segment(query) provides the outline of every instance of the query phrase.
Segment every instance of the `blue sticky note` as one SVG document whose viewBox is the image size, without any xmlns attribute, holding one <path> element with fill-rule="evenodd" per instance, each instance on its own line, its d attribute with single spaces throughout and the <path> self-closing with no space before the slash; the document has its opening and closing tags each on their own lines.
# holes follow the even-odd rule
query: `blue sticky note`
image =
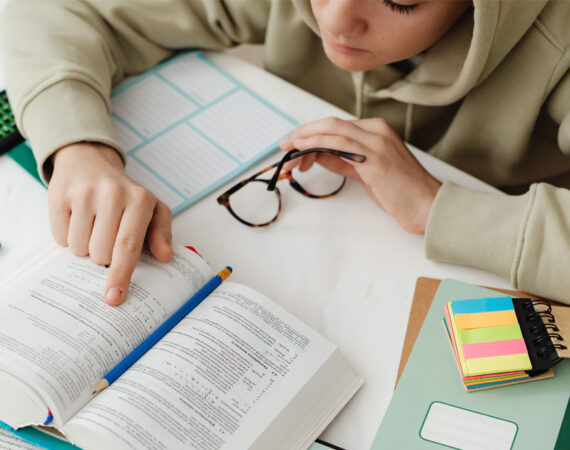
<svg viewBox="0 0 570 450">
<path fill-rule="evenodd" d="M 454 301 L 451 302 L 454 315 L 459 314 L 466 314 L 513 310 L 514 308 L 512 298 L 508 295 L 503 297 L 486 298 Z"/>
</svg>

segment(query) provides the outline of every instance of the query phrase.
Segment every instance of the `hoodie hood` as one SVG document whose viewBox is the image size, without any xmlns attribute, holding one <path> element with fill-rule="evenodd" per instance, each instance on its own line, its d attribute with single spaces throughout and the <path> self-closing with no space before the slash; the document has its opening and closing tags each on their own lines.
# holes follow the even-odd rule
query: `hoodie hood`
<svg viewBox="0 0 570 450">
<path fill-rule="evenodd" d="M 366 96 L 379 98 L 391 98 L 401 102 L 433 106 L 447 105 L 456 102 L 487 78 L 531 27 L 549 0 L 474 0 L 472 9 L 468 10 L 444 36 L 427 50 L 423 62 L 404 78 L 378 90 L 372 90 L 364 86 Z M 313 31 L 320 35 L 319 30 L 308 0 L 293 0 L 302 18 Z"/>
</svg>

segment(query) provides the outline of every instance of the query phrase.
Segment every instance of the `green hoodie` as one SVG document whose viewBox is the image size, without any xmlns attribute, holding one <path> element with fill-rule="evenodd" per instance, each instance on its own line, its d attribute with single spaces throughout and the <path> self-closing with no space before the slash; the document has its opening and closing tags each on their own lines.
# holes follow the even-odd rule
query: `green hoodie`
<svg viewBox="0 0 570 450">
<path fill-rule="evenodd" d="M 264 43 L 266 69 L 360 117 L 384 117 L 406 141 L 509 193 L 522 195 L 493 195 L 445 183 L 436 197 L 426 230 L 427 258 L 486 269 L 509 279 L 516 288 L 570 303 L 570 278 L 565 273 L 570 264 L 570 191 L 561 188 L 570 187 L 570 50 L 570 0 L 474 0 L 474 5 L 426 54 L 421 64 L 408 74 L 386 65 L 368 72 L 348 72 L 333 65 L 325 56 L 308 0 L 139 0 L 12 0 L 3 11 L 0 24 L 0 40 L 8 90 L 20 129 L 31 142 L 45 181 L 50 177 L 49 155 L 62 146 L 79 141 L 96 141 L 119 149 L 109 118 L 109 94 L 112 86 L 126 75 L 146 70 L 178 49 L 190 47 L 221 49 L 244 43 Z"/>
</svg>

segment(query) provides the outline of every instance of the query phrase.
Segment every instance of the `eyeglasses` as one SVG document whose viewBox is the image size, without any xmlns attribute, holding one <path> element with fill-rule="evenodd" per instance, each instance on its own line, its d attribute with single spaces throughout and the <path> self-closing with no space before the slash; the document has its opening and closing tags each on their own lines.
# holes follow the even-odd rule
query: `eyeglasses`
<svg viewBox="0 0 570 450">
<path fill-rule="evenodd" d="M 281 209 L 281 194 L 275 183 L 287 178 L 292 188 L 307 197 L 318 199 L 330 197 L 338 193 L 346 183 L 346 177 L 331 172 L 314 163 L 307 172 L 302 172 L 297 169 L 283 171 L 284 164 L 293 159 L 312 153 L 324 153 L 361 163 L 367 158 L 363 155 L 323 148 L 313 148 L 304 151 L 294 150 L 287 152 L 281 160 L 237 184 L 219 196 L 217 200 L 219 204 L 225 206 L 232 215 L 243 224 L 253 227 L 260 227 L 270 225 L 277 219 Z M 267 177 L 260 178 L 263 174 L 271 174 Z"/>
</svg>

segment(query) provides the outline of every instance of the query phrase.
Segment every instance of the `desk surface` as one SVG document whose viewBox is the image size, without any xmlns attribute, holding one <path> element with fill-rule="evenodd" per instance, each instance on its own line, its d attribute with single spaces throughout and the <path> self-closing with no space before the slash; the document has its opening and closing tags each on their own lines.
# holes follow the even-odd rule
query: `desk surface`
<svg viewBox="0 0 570 450">
<path fill-rule="evenodd" d="M 215 268 L 230 265 L 234 268 L 233 280 L 246 284 L 264 293 L 338 345 L 353 368 L 365 381 L 364 386 L 324 433 L 323 439 L 349 449 L 368 449 L 392 396 L 416 278 L 420 276 L 458 279 L 479 284 L 508 288 L 508 282 L 482 271 L 428 261 L 424 256 L 423 237 L 410 234 L 400 229 L 393 219 L 377 207 L 358 183 L 350 181 L 339 195 L 325 200 L 311 200 L 283 187 L 283 213 L 275 224 L 265 229 L 256 229 L 242 226 L 214 201 L 219 192 L 215 192 L 175 218 L 173 224 L 174 239 L 182 243 L 194 245 Z M 50 239 L 46 190 L 7 157 L 0 158 L 0 276 L 11 272 L 40 246 Z M 250 88 L 301 123 L 332 115 L 349 118 L 348 114 L 249 64 L 223 54 L 209 54 L 217 63 Z M 466 186 L 488 190 L 492 188 L 424 153 L 413 150 L 422 164 L 440 180 L 451 180 Z"/>
</svg>

